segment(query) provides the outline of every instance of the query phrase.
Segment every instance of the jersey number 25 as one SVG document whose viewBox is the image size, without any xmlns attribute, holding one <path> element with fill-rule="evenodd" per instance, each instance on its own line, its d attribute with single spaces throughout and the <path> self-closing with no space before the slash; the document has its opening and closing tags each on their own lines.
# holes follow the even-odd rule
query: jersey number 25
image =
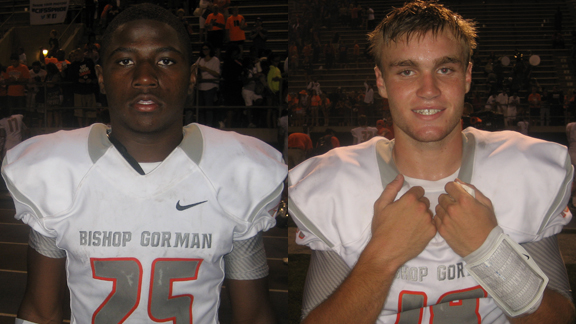
<svg viewBox="0 0 576 324">
<path fill-rule="evenodd" d="M 192 323 L 192 304 L 195 297 L 188 294 L 172 296 L 172 288 L 174 281 L 183 281 L 196 280 L 203 259 L 165 258 L 158 258 L 152 262 L 148 308 L 149 317 L 154 321 L 159 322 L 171 321 L 177 324 Z M 92 319 L 92 324 L 101 324 L 122 323 L 134 312 L 140 301 L 143 269 L 140 261 L 134 258 L 92 258 L 91 262 L 93 277 L 99 280 L 104 280 L 113 282 L 112 291 L 94 313 Z"/>
</svg>

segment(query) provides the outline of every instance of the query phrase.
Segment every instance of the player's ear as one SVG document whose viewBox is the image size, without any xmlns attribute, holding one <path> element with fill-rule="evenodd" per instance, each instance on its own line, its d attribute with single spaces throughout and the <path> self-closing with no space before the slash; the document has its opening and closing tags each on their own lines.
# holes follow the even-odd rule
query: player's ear
<svg viewBox="0 0 576 324">
<path fill-rule="evenodd" d="M 388 98 L 386 87 L 383 78 L 383 76 L 378 66 L 375 66 L 374 68 L 376 80 L 376 87 L 377 85 L 379 95 L 384 98 Z"/>
<path fill-rule="evenodd" d="M 198 65 L 194 64 L 190 66 L 190 80 L 189 84 L 188 93 L 190 95 L 193 93 L 196 82 L 197 74 L 197 66 Z"/>
<path fill-rule="evenodd" d="M 102 69 L 101 65 L 96 65 L 95 68 L 96 73 L 97 77 L 98 84 L 100 89 L 100 93 L 105 94 L 106 94 L 104 85 L 104 81 Z"/>
<path fill-rule="evenodd" d="M 466 82 L 466 93 L 468 93 L 471 87 L 472 75 L 472 71 L 473 63 L 469 61 L 468 66 L 466 72 L 465 80 Z"/>
</svg>

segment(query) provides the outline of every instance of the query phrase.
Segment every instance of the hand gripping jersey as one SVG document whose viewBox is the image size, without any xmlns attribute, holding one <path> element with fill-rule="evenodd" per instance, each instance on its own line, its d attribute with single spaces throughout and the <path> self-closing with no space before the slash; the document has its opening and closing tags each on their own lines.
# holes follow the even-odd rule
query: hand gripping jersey
<svg viewBox="0 0 576 324">
<path fill-rule="evenodd" d="M 217 323 L 220 290 L 224 277 L 223 256 L 231 251 L 233 240 L 245 240 L 274 225 L 275 209 L 279 201 L 287 168 L 281 161 L 280 153 L 259 140 L 230 132 L 224 132 L 194 124 L 185 127 L 183 141 L 157 168 L 145 175 L 138 174 L 109 142 L 104 124 L 95 124 L 89 128 L 34 137 L 9 152 L 2 170 L 16 204 L 16 216 L 42 234 L 56 239 L 57 246 L 66 251 L 68 284 L 71 291 L 72 323 L 153 323 L 173 320 L 177 323 Z"/>
<path fill-rule="evenodd" d="M 469 128 L 463 132 L 463 159 L 457 178 L 474 185 L 492 201 L 499 226 L 517 243 L 537 241 L 560 232 L 563 226 L 570 221 L 572 215 L 564 210 L 569 196 L 573 170 L 565 148 L 559 145 L 523 136 L 515 132 L 503 132 L 491 133 Z M 393 141 L 382 138 L 375 138 L 362 144 L 333 150 L 322 156 L 305 161 L 289 172 L 289 209 L 300 229 L 296 243 L 307 245 L 315 250 L 334 251 L 352 268 L 370 239 L 374 204 L 387 184 L 393 180 L 398 173 L 392 158 Z M 409 261 L 398 270 L 377 323 L 507 323 L 507 319 L 484 289 L 467 273 L 463 259 L 453 252 L 441 236 L 437 235 L 420 255 Z M 411 187 L 406 180 L 397 200 Z M 437 202 L 438 194 L 430 198 L 431 204 Z"/>
</svg>

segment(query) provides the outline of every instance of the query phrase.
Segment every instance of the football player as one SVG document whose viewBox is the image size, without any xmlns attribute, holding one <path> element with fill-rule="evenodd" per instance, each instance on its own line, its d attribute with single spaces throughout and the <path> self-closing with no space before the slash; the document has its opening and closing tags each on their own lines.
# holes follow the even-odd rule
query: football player
<svg viewBox="0 0 576 324">
<path fill-rule="evenodd" d="M 193 124 L 183 127 L 183 107 L 195 80 L 187 31 L 173 14 L 157 6 L 145 4 L 131 7 L 115 18 L 107 28 L 102 41 L 102 64 L 97 66 L 98 84 L 107 95 L 110 108 L 111 127 L 100 124 L 77 130 L 35 137 L 10 151 L 1 170 L 16 204 L 16 217 L 32 227 L 28 257 L 28 283 L 16 323 L 61 323 L 64 279 L 70 288 L 71 304 L 71 323 L 217 323 L 221 287 L 225 278 L 231 299 L 234 321 L 240 323 L 274 323 L 275 319 L 269 303 L 266 277 L 268 272 L 261 233 L 274 225 L 274 217 L 287 171 L 279 152 L 257 139 Z"/>
<path fill-rule="evenodd" d="M 379 94 L 388 99 L 394 123 L 395 141 L 377 137 L 358 145 L 335 149 L 322 156 L 305 161 L 289 172 L 289 209 L 300 229 L 296 242 L 312 247 L 313 251 L 304 294 L 303 311 L 304 323 L 571 323 L 574 313 L 565 269 L 560 255 L 556 236 L 572 217 L 566 207 L 570 192 L 573 170 L 565 147 L 524 136 L 516 132 L 485 132 L 470 128 L 463 131 L 460 123 L 465 95 L 469 90 L 472 77 L 471 54 L 476 45 L 474 24 L 436 2 L 419 0 L 393 10 L 369 36 L 376 61 L 375 72 Z"/>
</svg>

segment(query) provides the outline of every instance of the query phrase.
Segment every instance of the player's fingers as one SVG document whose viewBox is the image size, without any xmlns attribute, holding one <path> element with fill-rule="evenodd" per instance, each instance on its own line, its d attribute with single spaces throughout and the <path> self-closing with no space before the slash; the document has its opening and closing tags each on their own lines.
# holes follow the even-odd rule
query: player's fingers
<svg viewBox="0 0 576 324">
<path fill-rule="evenodd" d="M 375 209 L 379 209 L 384 207 L 388 205 L 394 201 L 398 193 L 401 189 L 404 182 L 404 178 L 400 173 L 395 179 L 386 186 L 381 195 L 378 199 L 375 204 Z"/>
<path fill-rule="evenodd" d="M 475 192 L 475 198 L 482 204 L 490 208 L 491 209 L 493 209 L 493 206 L 490 199 L 486 197 L 483 193 L 474 186 L 470 184 L 465 184 L 468 186 L 472 188 Z"/>
<path fill-rule="evenodd" d="M 430 208 L 430 202 L 428 198 L 426 197 L 421 197 L 423 198 L 418 199 L 426 205 L 426 209 L 429 210 Z"/>
<path fill-rule="evenodd" d="M 448 208 L 449 205 L 454 203 L 455 201 L 453 197 L 452 197 L 448 194 L 441 194 L 438 199 L 438 206 L 440 206 L 444 209 Z"/>
</svg>

